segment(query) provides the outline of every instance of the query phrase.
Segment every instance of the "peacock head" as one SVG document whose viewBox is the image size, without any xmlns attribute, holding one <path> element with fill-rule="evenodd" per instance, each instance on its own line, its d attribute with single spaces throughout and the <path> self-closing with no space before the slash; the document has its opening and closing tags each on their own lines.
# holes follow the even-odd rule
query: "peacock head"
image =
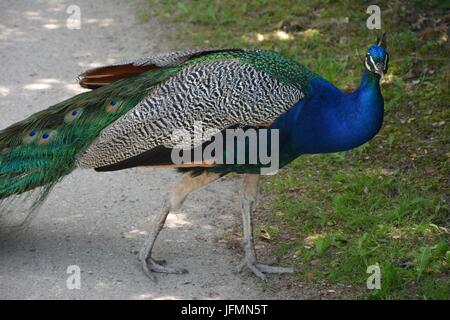
<svg viewBox="0 0 450 320">
<path fill-rule="evenodd" d="M 386 42 L 386 33 L 383 33 L 382 37 L 377 39 L 376 44 L 368 48 L 368 51 L 366 55 L 364 64 L 365 68 L 370 72 L 378 74 L 382 76 L 386 73 L 388 69 L 389 55 L 386 48 L 387 47 Z"/>
</svg>

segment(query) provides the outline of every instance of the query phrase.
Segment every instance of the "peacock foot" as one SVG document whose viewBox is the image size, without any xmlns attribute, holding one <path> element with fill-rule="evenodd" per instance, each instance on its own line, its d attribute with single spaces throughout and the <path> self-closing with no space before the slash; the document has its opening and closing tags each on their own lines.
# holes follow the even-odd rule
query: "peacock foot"
<svg viewBox="0 0 450 320">
<path fill-rule="evenodd" d="M 160 261 L 154 259 L 150 257 L 145 259 L 141 259 L 142 265 L 143 270 L 147 277 L 149 277 L 152 281 L 156 282 L 156 278 L 153 272 L 161 273 L 176 274 L 184 274 L 188 273 L 188 270 L 183 268 L 170 267 L 163 265 L 166 263 L 164 260 Z"/>
<path fill-rule="evenodd" d="M 266 281 L 266 274 L 275 274 L 292 273 L 296 270 L 292 267 L 285 267 L 271 266 L 259 263 L 256 260 L 245 257 L 242 261 L 236 268 L 236 273 L 240 273 L 246 267 L 251 271 L 258 277 L 264 281 Z"/>
</svg>

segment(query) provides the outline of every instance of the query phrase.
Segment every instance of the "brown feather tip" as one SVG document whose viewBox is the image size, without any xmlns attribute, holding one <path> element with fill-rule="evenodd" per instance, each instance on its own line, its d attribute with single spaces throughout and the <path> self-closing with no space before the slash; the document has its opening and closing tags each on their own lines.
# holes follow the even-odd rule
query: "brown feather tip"
<svg viewBox="0 0 450 320">
<path fill-rule="evenodd" d="M 89 70 L 79 75 L 77 79 L 80 85 L 85 88 L 94 89 L 106 85 L 110 84 L 118 80 L 139 75 L 153 69 L 158 68 L 154 65 L 145 65 L 137 66 L 130 63 L 129 64 L 110 66 L 101 67 Z"/>
</svg>

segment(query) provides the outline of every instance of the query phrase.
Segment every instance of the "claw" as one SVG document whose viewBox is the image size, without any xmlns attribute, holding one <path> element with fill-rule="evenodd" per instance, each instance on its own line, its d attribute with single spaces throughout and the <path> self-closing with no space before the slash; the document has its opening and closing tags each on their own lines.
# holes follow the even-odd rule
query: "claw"
<svg viewBox="0 0 450 320">
<path fill-rule="evenodd" d="M 271 266 L 257 263 L 256 266 L 261 272 L 268 273 L 280 274 L 287 273 L 293 273 L 296 271 L 295 268 L 291 267 L 287 267 Z"/>
<path fill-rule="evenodd" d="M 256 262 L 251 259 L 244 258 L 240 264 L 236 267 L 235 272 L 240 273 L 246 267 L 262 280 L 266 282 L 267 278 L 265 274 L 276 273 L 276 274 L 291 273 L 295 272 L 295 269 L 291 267 L 282 267 L 272 266 L 261 264 Z"/>
<path fill-rule="evenodd" d="M 249 264 L 248 262 L 247 266 L 257 277 L 264 281 L 268 280 L 264 273 L 259 270 L 256 264 Z"/>
<path fill-rule="evenodd" d="M 184 274 L 188 273 L 188 270 L 183 268 L 169 267 L 163 265 L 167 262 L 165 260 L 161 260 L 159 261 L 152 258 L 148 258 L 146 259 L 142 259 L 142 264 L 143 270 L 147 277 L 149 277 L 152 281 L 156 283 L 157 281 L 156 276 L 152 273 L 156 272 L 158 273 L 179 274 Z"/>
<path fill-rule="evenodd" d="M 161 265 L 156 261 L 151 258 L 150 258 L 148 259 L 147 260 L 147 264 L 152 271 L 155 272 L 161 273 L 180 274 L 184 274 L 188 273 L 188 270 L 183 268 L 170 267 Z"/>
<path fill-rule="evenodd" d="M 142 268 L 144 273 L 152 282 L 157 283 L 157 279 L 156 277 L 151 271 L 148 266 L 147 261 L 143 260 L 142 263 Z"/>
</svg>

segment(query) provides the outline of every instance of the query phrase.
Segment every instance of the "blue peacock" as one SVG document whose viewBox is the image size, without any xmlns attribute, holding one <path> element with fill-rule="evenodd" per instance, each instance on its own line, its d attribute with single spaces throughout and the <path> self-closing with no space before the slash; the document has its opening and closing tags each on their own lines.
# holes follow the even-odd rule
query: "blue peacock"
<svg viewBox="0 0 450 320">
<path fill-rule="evenodd" d="M 142 166 L 176 168 L 184 173 L 181 179 L 166 196 L 139 256 L 144 271 L 149 278 L 156 280 L 154 272 L 182 274 L 188 270 L 166 265 L 152 258 L 152 249 L 169 213 L 179 208 L 190 193 L 232 172 L 244 174 L 240 195 L 243 221 L 245 256 L 237 268 L 240 273 L 246 267 L 263 280 L 270 273 L 291 273 L 293 268 L 264 265 L 258 262 L 253 244 L 251 212 L 257 196 L 260 170 L 264 165 L 261 161 L 238 163 L 222 163 L 214 160 L 185 163 L 174 163 L 172 153 L 175 148 L 173 132 L 181 128 L 192 134 L 196 122 L 200 122 L 208 129 L 213 129 L 220 134 L 231 128 L 255 131 L 259 140 L 272 136 L 260 134 L 264 131 L 278 132 L 280 168 L 301 155 L 345 151 L 363 144 L 373 138 L 382 127 L 384 103 L 380 88 L 380 79 L 388 68 L 389 57 L 384 33 L 365 55 L 360 85 L 352 94 L 345 94 L 328 81 L 295 61 L 276 52 L 240 49 L 213 49 L 182 51 L 152 55 L 143 59 L 88 70 L 79 77 L 80 86 L 91 90 L 68 99 L 0 131 L 0 203 L 4 209 L 8 203 L 9 208 L 29 194 L 36 195 L 31 211 L 35 211 L 61 179 L 77 168 L 91 168 L 97 171 L 111 171 Z M 207 148 L 212 139 L 207 137 L 187 148 Z M 221 154 L 231 154 L 230 146 L 226 144 Z M 251 147 L 247 141 L 246 153 Z"/>
</svg>

